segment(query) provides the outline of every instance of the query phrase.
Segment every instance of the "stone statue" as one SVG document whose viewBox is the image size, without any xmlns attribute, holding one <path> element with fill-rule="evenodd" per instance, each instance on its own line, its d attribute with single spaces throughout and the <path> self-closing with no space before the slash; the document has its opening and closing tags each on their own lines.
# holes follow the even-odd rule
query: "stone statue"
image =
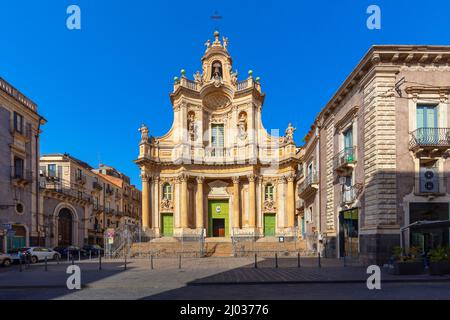
<svg viewBox="0 0 450 320">
<path fill-rule="evenodd" d="M 285 133 L 286 139 L 289 142 L 293 142 L 294 140 L 294 133 L 296 130 L 297 129 L 292 126 L 292 123 L 289 123 L 288 128 L 287 128 Z"/>
<path fill-rule="evenodd" d="M 188 129 L 191 140 L 194 141 L 196 138 L 196 130 L 195 119 L 195 115 L 194 113 L 190 113 L 188 116 Z"/>
<path fill-rule="evenodd" d="M 223 37 L 223 45 L 224 49 L 227 49 L 229 42 L 228 38 L 227 37 Z"/>
<path fill-rule="evenodd" d="M 145 143 L 149 141 L 149 132 L 148 127 L 144 124 L 142 124 L 139 130 L 141 133 L 141 143 Z"/>
<path fill-rule="evenodd" d="M 231 81 L 233 85 L 236 85 L 238 81 L 238 73 L 236 70 L 235 72 L 231 74 Z"/>
<path fill-rule="evenodd" d="M 202 81 L 202 76 L 198 70 L 194 75 L 194 78 L 195 82 L 201 83 Z"/>
<path fill-rule="evenodd" d="M 211 45 L 211 41 L 208 39 L 206 43 L 205 42 L 206 50 L 210 50 L 209 49 Z"/>
<path fill-rule="evenodd" d="M 243 140 L 247 138 L 247 120 L 245 112 L 244 114 L 243 112 L 240 116 L 238 123 L 238 135 L 241 140 Z"/>
</svg>

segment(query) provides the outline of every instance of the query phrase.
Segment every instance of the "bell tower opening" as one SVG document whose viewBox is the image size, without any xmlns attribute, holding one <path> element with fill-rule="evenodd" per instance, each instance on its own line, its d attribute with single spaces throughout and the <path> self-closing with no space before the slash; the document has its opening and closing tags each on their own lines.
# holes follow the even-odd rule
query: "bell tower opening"
<svg viewBox="0 0 450 320">
<path fill-rule="evenodd" d="M 219 61 L 214 61 L 212 64 L 212 72 L 211 79 L 223 79 L 223 72 L 222 63 Z"/>
</svg>

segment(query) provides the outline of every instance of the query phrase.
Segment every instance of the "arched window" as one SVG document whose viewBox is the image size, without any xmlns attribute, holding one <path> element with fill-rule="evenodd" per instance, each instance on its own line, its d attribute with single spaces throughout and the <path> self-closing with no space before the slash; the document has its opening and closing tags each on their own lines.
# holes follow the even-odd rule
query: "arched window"
<svg viewBox="0 0 450 320">
<path fill-rule="evenodd" d="M 274 200 L 274 186 L 270 183 L 265 186 L 265 200 L 269 200 L 272 201 Z"/>
<path fill-rule="evenodd" d="M 172 200 L 172 188 L 170 184 L 168 183 L 167 183 L 163 185 L 163 199 L 166 200 Z"/>
</svg>

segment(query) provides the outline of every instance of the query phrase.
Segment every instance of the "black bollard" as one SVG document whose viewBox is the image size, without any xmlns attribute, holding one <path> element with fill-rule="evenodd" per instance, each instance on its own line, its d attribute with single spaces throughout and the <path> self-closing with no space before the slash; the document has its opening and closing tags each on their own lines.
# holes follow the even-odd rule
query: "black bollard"
<svg viewBox="0 0 450 320">
<path fill-rule="evenodd" d="M 278 256 L 276 252 L 275 255 L 275 267 L 278 268 Z"/>
<path fill-rule="evenodd" d="M 44 260 L 45 260 L 45 271 L 48 271 L 48 260 L 47 255 Z"/>
<path fill-rule="evenodd" d="M 179 255 L 179 269 L 181 269 L 181 255 Z"/>
<path fill-rule="evenodd" d="M 102 270 L 102 263 L 101 252 L 99 255 L 99 271 Z"/>
<path fill-rule="evenodd" d="M 153 263 L 153 254 L 151 254 L 150 257 L 151 270 L 155 269 L 154 268 Z"/>
<path fill-rule="evenodd" d="M 300 268 L 301 268 L 301 263 L 300 258 L 301 260 L 300 256 L 300 252 L 298 252 L 297 267 Z"/>
<path fill-rule="evenodd" d="M 124 270 L 127 270 L 127 255 L 125 255 L 124 258 Z"/>
<path fill-rule="evenodd" d="M 321 268 L 321 260 L 320 251 L 318 254 L 318 267 Z"/>
<path fill-rule="evenodd" d="M 257 268 L 258 268 L 257 263 L 257 253 L 255 253 L 255 260 L 254 267 Z"/>
</svg>

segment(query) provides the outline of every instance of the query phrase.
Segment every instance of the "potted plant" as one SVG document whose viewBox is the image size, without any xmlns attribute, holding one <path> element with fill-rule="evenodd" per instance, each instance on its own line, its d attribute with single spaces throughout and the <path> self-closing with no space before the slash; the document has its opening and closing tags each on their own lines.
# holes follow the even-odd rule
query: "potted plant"
<svg viewBox="0 0 450 320">
<path fill-rule="evenodd" d="M 394 255 L 393 259 L 394 259 L 392 266 L 389 270 L 389 274 L 400 275 L 411 275 L 422 274 L 424 271 L 424 267 L 423 262 L 420 256 L 420 249 L 415 247 L 411 247 L 409 255 L 404 255 L 402 247 L 394 247 Z"/>
<path fill-rule="evenodd" d="M 450 274 L 450 260 L 449 249 L 447 248 L 439 247 L 439 248 L 431 250 L 428 255 L 430 260 L 429 271 L 431 275 L 439 275 Z"/>
</svg>

